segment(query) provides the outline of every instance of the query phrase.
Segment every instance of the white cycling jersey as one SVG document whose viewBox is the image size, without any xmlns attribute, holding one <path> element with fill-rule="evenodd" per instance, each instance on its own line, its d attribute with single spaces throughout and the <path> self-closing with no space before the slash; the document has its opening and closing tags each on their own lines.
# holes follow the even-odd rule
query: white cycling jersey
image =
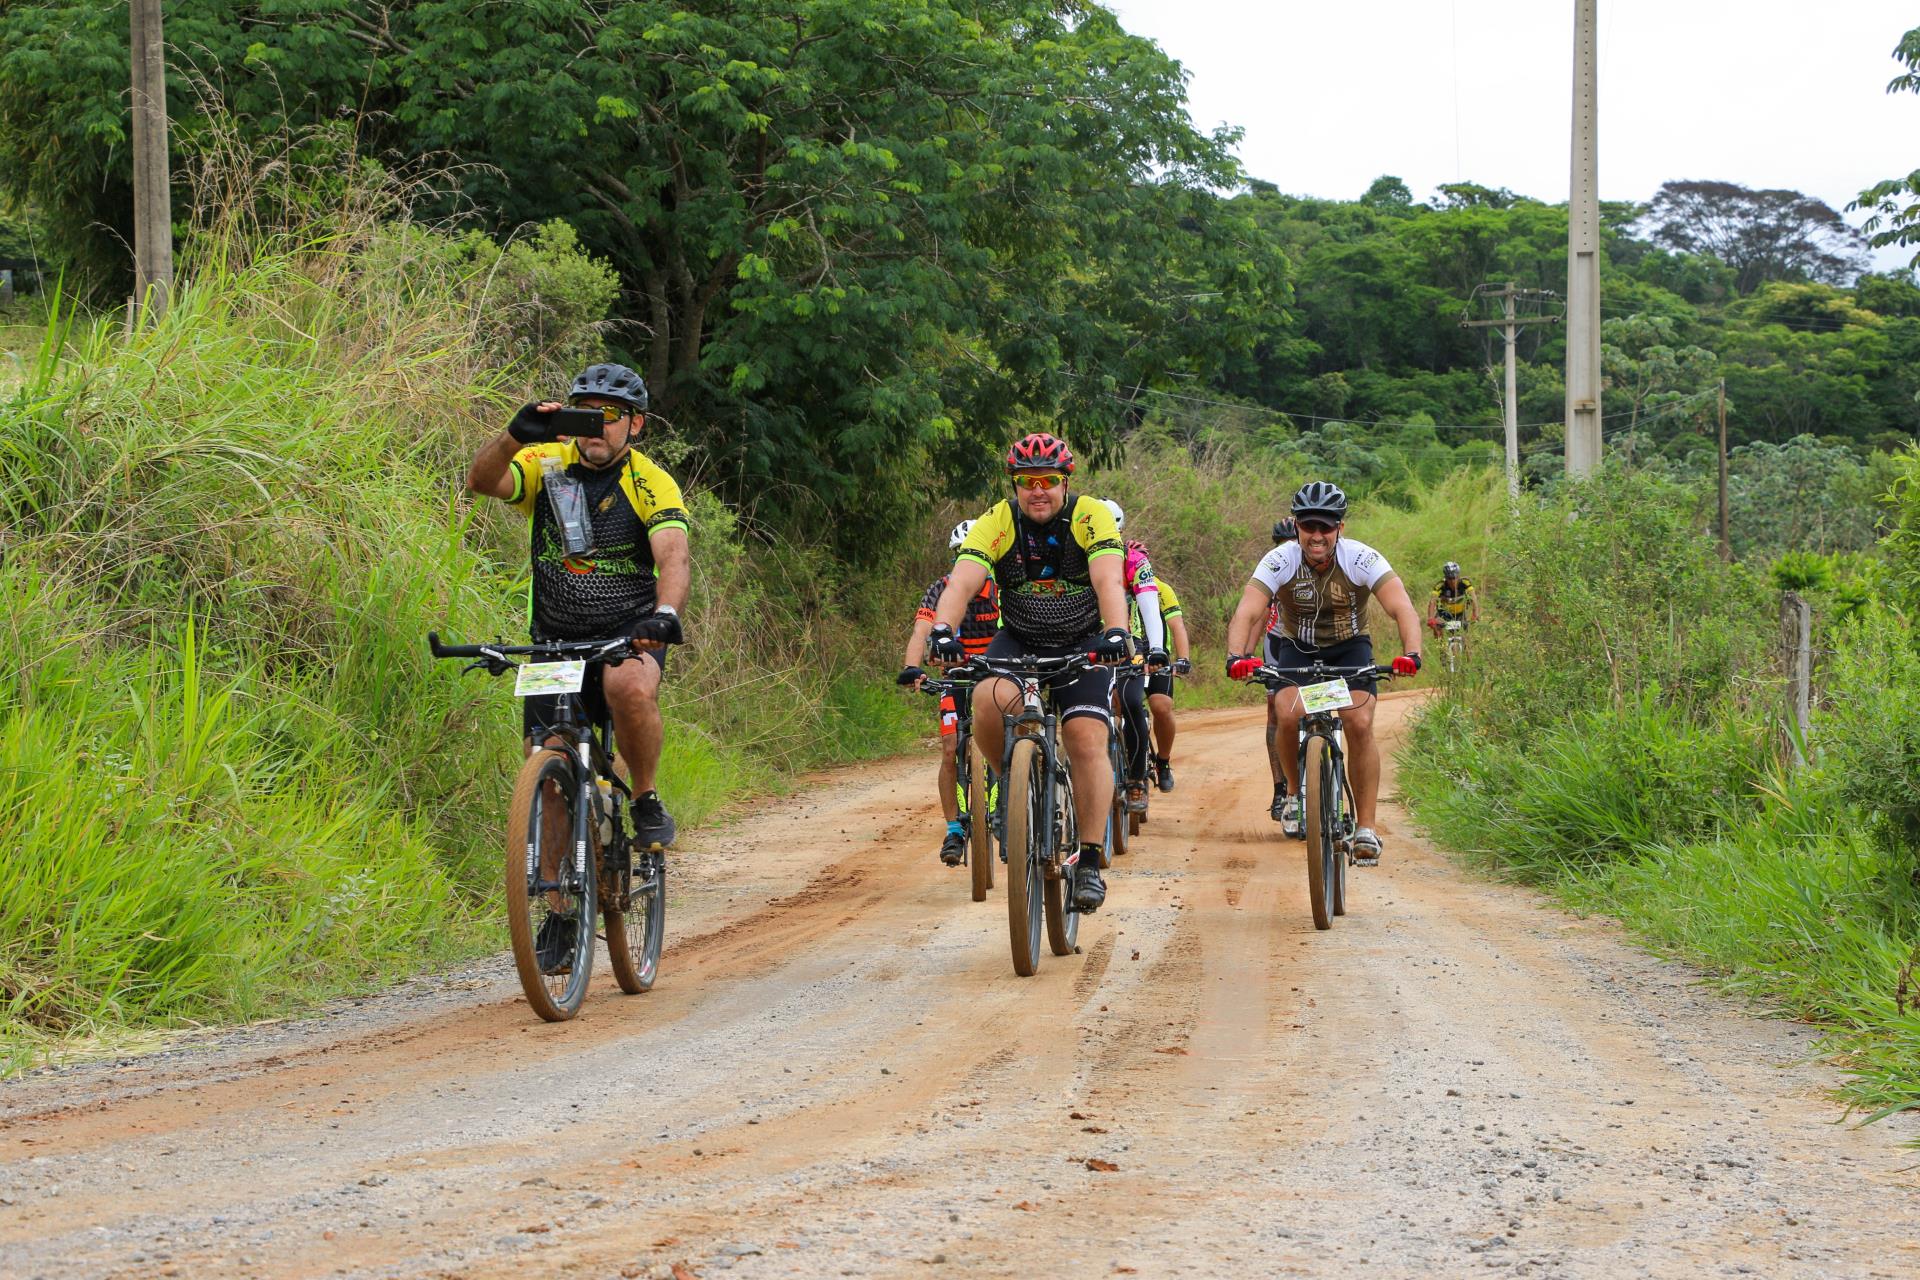
<svg viewBox="0 0 1920 1280">
<path fill-rule="evenodd" d="M 1307 563 L 1298 541 L 1284 543 L 1266 553 L 1251 576 L 1273 594 L 1277 612 L 1270 633 L 1308 645 L 1325 646 L 1366 634 L 1366 607 L 1373 593 L 1394 571 L 1381 553 L 1363 543 L 1342 537 L 1335 544 L 1333 563 L 1317 573 Z"/>
</svg>

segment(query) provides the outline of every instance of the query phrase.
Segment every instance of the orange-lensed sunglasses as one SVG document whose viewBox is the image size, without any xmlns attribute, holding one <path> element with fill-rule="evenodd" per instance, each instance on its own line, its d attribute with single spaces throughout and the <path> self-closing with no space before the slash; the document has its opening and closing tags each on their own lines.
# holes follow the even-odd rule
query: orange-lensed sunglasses
<svg viewBox="0 0 1920 1280">
<path fill-rule="evenodd" d="M 1017 474 L 1011 477 L 1015 486 L 1031 490 L 1050 490 L 1059 486 L 1065 482 L 1066 476 L 1060 473 L 1047 473 L 1043 474 Z"/>
</svg>

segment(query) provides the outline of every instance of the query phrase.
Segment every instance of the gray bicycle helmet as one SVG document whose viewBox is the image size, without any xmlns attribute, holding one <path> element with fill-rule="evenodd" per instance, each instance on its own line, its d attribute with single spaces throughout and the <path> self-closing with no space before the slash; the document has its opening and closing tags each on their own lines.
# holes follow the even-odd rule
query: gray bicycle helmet
<svg viewBox="0 0 1920 1280">
<path fill-rule="evenodd" d="M 1457 562 L 1447 561 L 1443 567 L 1443 577 L 1449 579 L 1458 578 L 1461 574 L 1461 567 Z"/>
<path fill-rule="evenodd" d="M 624 365 L 604 363 L 588 367 L 573 381 L 568 397 L 570 402 L 589 396 L 619 401 L 638 412 L 645 412 L 649 404 L 649 393 L 641 376 Z"/>
<path fill-rule="evenodd" d="M 1302 486 L 1293 497 L 1290 510 L 1296 519 L 1310 516 L 1337 523 L 1344 521 L 1348 506 L 1346 495 L 1338 486 L 1326 481 L 1313 481 Z"/>
<path fill-rule="evenodd" d="M 1297 536 L 1297 526 L 1293 517 L 1289 516 L 1276 521 L 1273 526 L 1272 534 L 1275 545 L 1294 540 Z"/>
</svg>

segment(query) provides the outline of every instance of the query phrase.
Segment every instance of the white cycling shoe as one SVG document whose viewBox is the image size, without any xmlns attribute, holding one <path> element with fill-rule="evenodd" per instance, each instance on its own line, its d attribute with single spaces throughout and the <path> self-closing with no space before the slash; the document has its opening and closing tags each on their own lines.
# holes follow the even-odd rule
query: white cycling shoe
<svg viewBox="0 0 1920 1280">
<path fill-rule="evenodd" d="M 1377 866 L 1380 859 L 1382 847 L 1380 839 L 1371 828 L 1360 828 L 1353 835 L 1350 843 L 1354 864 L 1358 866 Z"/>
</svg>

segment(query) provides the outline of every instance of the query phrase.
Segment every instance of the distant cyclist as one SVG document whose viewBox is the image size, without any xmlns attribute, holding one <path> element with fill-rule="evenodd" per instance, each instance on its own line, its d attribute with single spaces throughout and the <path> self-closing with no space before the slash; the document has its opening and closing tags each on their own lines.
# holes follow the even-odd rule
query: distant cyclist
<svg viewBox="0 0 1920 1280">
<path fill-rule="evenodd" d="M 937 855 L 949 867 L 963 864 L 969 832 L 960 820 L 957 792 L 957 764 L 958 710 L 951 695 L 941 697 L 939 711 L 942 757 L 938 774 L 939 793 L 947 830 Z M 926 659 L 927 638 L 934 625 L 936 608 L 949 576 L 944 574 L 929 585 L 920 604 L 896 683 L 917 690 L 928 674 L 919 664 Z M 982 655 L 999 628 L 999 606 L 994 582 L 990 577 L 969 603 L 958 635 L 968 657 Z M 957 552 L 972 527 L 972 521 L 962 521 L 950 531 L 949 550 Z M 974 821 L 985 821 L 985 815 L 972 815 Z"/>
<path fill-rule="evenodd" d="M 1002 629 L 987 649 L 988 658 L 1053 657 L 1090 653 L 1115 666 L 1130 658 L 1122 539 L 1104 502 L 1068 491 L 1075 458 L 1063 440 L 1037 432 L 1013 444 L 1005 463 L 1014 487 L 1013 501 L 1001 501 L 973 522 L 937 606 L 928 652 L 937 661 L 959 661 L 966 653 L 957 631 L 969 602 L 992 576 L 999 587 Z M 1104 902 L 1106 890 L 1098 869 L 1113 792 L 1108 759 L 1111 673 L 1093 669 L 1049 686 L 1071 775 L 1080 846 L 1073 856 L 1073 897 L 1076 910 L 1091 913 Z M 988 679 L 975 688 L 973 731 L 992 773 L 1005 757 L 1005 714 L 1020 705 L 1019 687 L 1007 679 Z"/>
<path fill-rule="evenodd" d="M 1132 634 L 1144 640 L 1134 665 L 1145 669 L 1133 677 L 1115 681 L 1121 714 L 1125 717 L 1129 750 L 1125 763 L 1127 808 L 1133 812 L 1145 812 L 1150 733 L 1146 696 L 1147 678 L 1170 664 L 1165 644 L 1161 599 L 1155 573 L 1143 542 L 1127 539 L 1123 577 L 1128 603 Z M 1125 513 L 1118 502 L 1105 500 L 1118 529 L 1124 533 Z"/>
<path fill-rule="evenodd" d="M 1443 578 L 1433 589 L 1428 602 L 1427 625 L 1438 634 L 1446 621 L 1475 622 L 1479 621 L 1477 599 L 1471 582 L 1461 575 L 1461 566 L 1456 562 L 1448 561 L 1443 567 Z"/>
<path fill-rule="evenodd" d="M 684 642 L 681 620 L 691 581 L 687 515 L 679 486 L 658 465 L 630 446 L 645 426 L 649 391 L 638 374 L 622 365 L 602 363 L 589 367 L 572 382 L 566 404 L 601 412 L 602 436 L 562 437 L 552 422 L 562 403 L 550 400 L 523 406 L 500 436 L 482 447 L 471 463 L 466 483 L 471 491 L 507 501 L 529 518 L 531 566 L 531 632 L 534 640 L 597 640 L 630 635 L 637 659 L 591 668 L 581 691 L 586 713 L 596 721 L 612 712 L 618 755 L 631 770 L 636 841 L 642 848 L 671 845 L 677 831 L 655 788 L 664 732 L 658 697 L 670 646 Z M 571 955 L 573 918 L 557 913 L 548 916 L 538 943 L 542 957 Z M 541 742 L 558 697 L 523 698 L 524 730 L 529 751 Z"/>
<path fill-rule="evenodd" d="M 1171 665 L 1150 674 L 1146 682 L 1147 702 L 1152 721 L 1155 752 L 1153 760 L 1159 790 L 1167 792 L 1174 790 L 1174 778 L 1170 760 L 1175 732 L 1173 705 L 1174 676 L 1187 676 L 1191 670 L 1190 644 L 1182 607 L 1172 583 L 1164 575 L 1157 575 L 1162 618 L 1167 632 L 1173 657 Z M 1136 626 L 1135 635 L 1140 636 L 1140 629 Z"/>
<path fill-rule="evenodd" d="M 1253 656 L 1259 624 L 1273 602 L 1279 602 L 1279 627 L 1266 635 L 1265 659 L 1283 672 L 1304 670 L 1316 661 L 1343 668 L 1371 667 L 1375 661 L 1366 622 L 1368 601 L 1375 596 L 1395 620 L 1406 652 L 1391 663 L 1395 673 L 1412 674 L 1420 669 L 1420 619 L 1401 580 L 1379 552 L 1359 542 L 1342 538 L 1347 507 L 1346 495 L 1333 483 L 1314 480 L 1297 491 L 1291 503 L 1299 541 L 1273 548 L 1256 567 L 1229 628 L 1228 677 L 1243 680 L 1261 665 L 1261 658 Z M 1378 862 L 1382 845 L 1374 829 L 1380 769 L 1378 748 L 1373 735 L 1375 681 L 1351 679 L 1355 705 L 1340 711 L 1350 763 L 1357 824 L 1352 843 L 1356 862 L 1368 866 Z M 1279 731 L 1272 747 L 1289 784 L 1286 793 L 1276 792 L 1275 813 L 1287 835 L 1298 835 L 1302 829 L 1295 747 L 1303 709 L 1297 689 L 1287 687 L 1272 696 L 1279 704 Z"/>
</svg>

